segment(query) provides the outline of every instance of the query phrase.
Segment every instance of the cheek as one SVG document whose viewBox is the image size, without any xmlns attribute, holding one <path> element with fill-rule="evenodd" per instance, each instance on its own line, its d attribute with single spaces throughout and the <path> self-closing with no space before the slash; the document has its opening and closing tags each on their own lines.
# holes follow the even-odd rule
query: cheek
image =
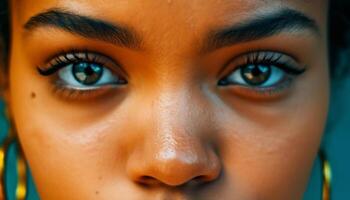
<svg viewBox="0 0 350 200">
<path fill-rule="evenodd" d="M 226 172 L 233 185 L 243 194 L 252 194 L 254 198 L 263 197 L 262 199 L 300 199 L 306 185 L 313 162 L 318 150 L 323 131 L 327 113 L 328 103 L 328 78 L 327 67 L 321 63 L 317 69 L 311 69 L 306 76 L 300 79 L 300 84 L 296 83 L 291 96 L 287 99 L 276 104 L 251 104 L 244 101 L 237 100 L 233 103 L 227 105 L 236 111 L 227 112 L 223 118 L 225 122 L 224 130 L 220 141 L 222 159 L 224 160 Z M 253 199 L 250 195 L 246 197 Z"/>
<path fill-rule="evenodd" d="M 57 123 L 61 116 L 49 117 L 43 108 L 34 110 L 26 108 L 17 104 L 17 107 L 26 109 L 28 113 L 34 114 L 17 113 L 16 118 L 18 133 L 21 143 L 35 179 L 38 190 L 44 199 L 52 199 L 52 197 L 59 199 L 67 199 L 73 196 L 83 197 L 85 195 L 84 199 L 90 199 L 95 196 L 95 191 L 102 191 L 106 182 L 113 182 L 112 178 L 120 177 L 120 168 L 126 155 L 123 138 L 110 137 L 120 130 L 116 127 L 109 127 L 105 128 L 105 125 L 97 123 L 87 125 L 82 123 L 83 128 L 70 127 L 69 124 Z M 116 183 L 125 186 L 125 183 L 119 181 Z M 30 121 L 26 120 L 30 117 Z M 79 124 L 79 121 L 74 122 Z"/>
<path fill-rule="evenodd" d="M 268 128 L 264 130 L 254 127 L 249 128 L 238 126 L 234 129 L 246 129 L 238 136 L 225 136 L 222 143 L 223 148 L 221 153 L 228 179 L 232 181 L 233 188 L 237 189 L 237 193 L 248 194 L 254 195 L 250 198 L 265 197 L 262 199 L 286 199 L 286 196 L 291 199 L 299 199 L 298 196 L 290 196 L 293 195 L 301 195 L 304 189 L 316 153 L 319 145 L 322 129 L 318 127 L 304 127 L 300 129 L 300 124 L 284 123 L 282 122 L 280 127 L 274 127 L 273 130 Z"/>
<path fill-rule="evenodd" d="M 114 147 L 118 146 L 118 141 L 114 139 L 103 137 L 107 134 L 112 135 L 105 130 L 110 128 L 94 117 L 94 124 L 84 118 L 68 116 L 72 111 L 65 107 L 57 105 L 46 87 L 43 80 L 38 80 L 32 68 L 17 54 L 20 58 L 15 58 L 11 66 L 17 66 L 11 68 L 11 106 L 18 136 L 30 166 L 37 187 L 44 199 L 52 199 L 52 196 L 62 199 L 67 199 L 72 196 L 77 196 L 77 194 L 90 195 L 87 199 L 91 198 L 92 194 L 95 195 L 95 191 L 101 187 L 106 177 L 110 176 L 103 173 L 110 170 L 104 169 L 109 166 L 114 166 L 115 158 L 126 153 L 121 150 L 116 151 Z M 114 126 L 113 131 L 119 131 Z"/>
</svg>

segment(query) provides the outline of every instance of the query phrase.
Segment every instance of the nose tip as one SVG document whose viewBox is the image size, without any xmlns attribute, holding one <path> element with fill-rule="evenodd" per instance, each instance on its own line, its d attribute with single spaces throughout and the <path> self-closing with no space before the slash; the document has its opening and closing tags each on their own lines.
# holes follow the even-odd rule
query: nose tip
<svg viewBox="0 0 350 200">
<path fill-rule="evenodd" d="M 212 151 L 208 152 L 205 154 L 196 154 L 188 152 L 163 151 L 158 153 L 156 156 L 150 159 L 144 159 L 143 165 L 139 163 L 128 167 L 131 178 L 134 182 L 149 186 L 164 185 L 174 187 L 180 186 L 188 184 L 195 185 L 211 182 L 217 179 L 221 170 L 221 166 L 217 155 Z"/>
</svg>

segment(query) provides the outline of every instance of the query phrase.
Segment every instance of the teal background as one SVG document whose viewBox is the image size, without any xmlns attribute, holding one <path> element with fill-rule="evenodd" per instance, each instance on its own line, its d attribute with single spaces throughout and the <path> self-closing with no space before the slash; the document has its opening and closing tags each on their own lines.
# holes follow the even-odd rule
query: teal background
<svg viewBox="0 0 350 200">
<path fill-rule="evenodd" d="M 342 78 L 332 81 L 332 91 L 330 109 L 327 126 L 325 132 L 322 146 L 326 151 L 333 170 L 332 189 L 333 189 L 332 196 L 332 200 L 345 200 L 350 199 L 350 187 L 349 183 L 350 177 L 350 133 L 350 76 Z M 320 163 L 318 157 L 315 161 L 314 167 L 312 172 L 307 190 L 305 193 L 304 200 L 321 200 L 321 184 Z M 8 124 L 6 123 L 3 111 L 4 107 L 4 103 L 0 101 L 0 141 L 3 141 L 7 134 Z M 8 164 L 9 168 L 7 175 L 9 178 L 9 184 L 15 185 L 17 176 L 14 163 L 16 158 L 12 155 Z M 35 200 L 39 199 L 36 193 L 32 182 L 30 179 L 29 193 L 29 200 Z"/>
</svg>

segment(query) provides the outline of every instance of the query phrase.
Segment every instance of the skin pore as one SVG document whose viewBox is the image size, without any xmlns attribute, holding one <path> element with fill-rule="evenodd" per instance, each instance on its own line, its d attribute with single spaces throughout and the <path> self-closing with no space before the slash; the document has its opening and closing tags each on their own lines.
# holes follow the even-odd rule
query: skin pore
<svg viewBox="0 0 350 200">
<path fill-rule="evenodd" d="M 42 200 L 114 199 L 143 200 L 152 199 L 293 200 L 301 199 L 321 138 L 327 113 L 329 92 L 327 30 L 328 1 L 324 0 L 313 1 L 291 0 L 208 0 L 204 1 L 196 0 L 106 0 L 102 1 L 94 0 L 12 0 L 11 5 L 11 47 L 9 65 L 9 86 L 6 97 L 19 138 Z"/>
</svg>

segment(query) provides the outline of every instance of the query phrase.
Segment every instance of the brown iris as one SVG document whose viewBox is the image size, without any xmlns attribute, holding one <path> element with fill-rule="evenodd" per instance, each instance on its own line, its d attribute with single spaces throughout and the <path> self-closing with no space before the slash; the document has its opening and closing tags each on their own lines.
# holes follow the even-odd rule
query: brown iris
<svg viewBox="0 0 350 200">
<path fill-rule="evenodd" d="M 250 85 L 255 85 L 253 86 L 260 85 L 261 85 L 266 82 L 269 78 L 271 74 L 271 66 L 267 65 L 259 64 L 249 64 L 251 65 L 247 65 L 241 68 L 241 75 L 246 82 Z"/>
</svg>

